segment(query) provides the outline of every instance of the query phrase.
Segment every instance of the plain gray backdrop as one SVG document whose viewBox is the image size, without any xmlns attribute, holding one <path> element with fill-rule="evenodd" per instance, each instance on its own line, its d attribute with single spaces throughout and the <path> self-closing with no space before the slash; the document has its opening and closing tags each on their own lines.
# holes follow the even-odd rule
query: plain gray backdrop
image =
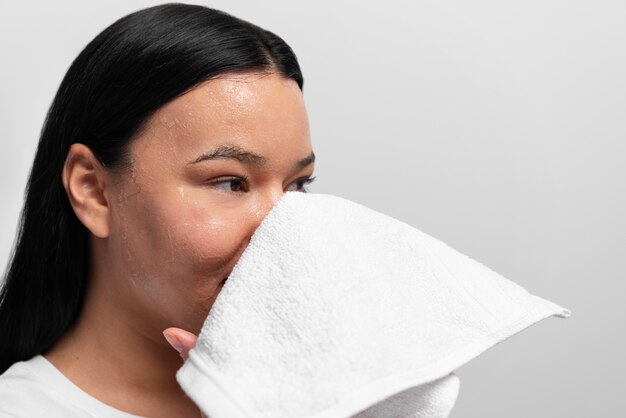
<svg viewBox="0 0 626 418">
<path fill-rule="evenodd" d="M 452 417 L 626 417 L 626 360 L 626 302 L 626 221 L 626 3 L 622 1 L 525 0 L 521 1 L 319 1 L 311 2 L 223 0 L 197 3 L 221 9 L 279 34 L 295 49 L 305 76 L 304 92 L 311 124 L 317 178 L 310 191 L 343 196 L 400 219 L 440 239 L 536 294 L 572 310 L 570 319 L 550 317 L 497 345 L 456 371 L 462 385 Z M 5 267 L 13 242 L 26 181 L 44 118 L 65 71 L 84 46 L 100 31 L 127 13 L 159 3 L 139 0 L 95 1 L 2 2 L 0 6 L 0 193 L 0 261 Z"/>
</svg>

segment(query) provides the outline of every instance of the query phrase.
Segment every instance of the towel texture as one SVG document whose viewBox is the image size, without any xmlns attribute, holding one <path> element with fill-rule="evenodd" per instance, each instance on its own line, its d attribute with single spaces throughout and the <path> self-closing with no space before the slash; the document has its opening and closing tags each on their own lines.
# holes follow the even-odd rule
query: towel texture
<svg viewBox="0 0 626 418">
<path fill-rule="evenodd" d="M 571 311 L 537 296 L 439 240 L 406 223 L 352 201 L 330 194 L 289 192 L 282 196 L 259 226 L 212 307 L 189 358 L 177 374 L 179 384 L 210 418 L 301 418 L 392 417 L 403 418 L 448 417 L 457 397 L 460 381 L 453 371 L 494 345 L 549 316 L 568 318 Z"/>
</svg>

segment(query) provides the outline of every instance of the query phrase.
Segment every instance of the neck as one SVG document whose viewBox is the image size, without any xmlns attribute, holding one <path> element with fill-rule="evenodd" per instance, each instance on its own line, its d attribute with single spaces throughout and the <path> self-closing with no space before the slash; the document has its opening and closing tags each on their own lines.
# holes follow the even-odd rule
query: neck
<svg viewBox="0 0 626 418">
<path fill-rule="evenodd" d="M 148 416 L 164 416 L 165 409 L 157 404 L 168 404 L 170 409 L 177 405 L 178 417 L 183 408 L 190 412 L 190 416 L 198 416 L 197 408 L 184 393 L 175 379 L 176 372 L 182 365 L 182 360 L 177 352 L 168 345 L 161 333 L 142 324 L 143 319 L 127 311 L 119 296 L 114 294 L 102 284 L 108 281 L 94 278 L 90 282 L 83 309 L 77 322 L 44 356 L 71 381 L 89 395 L 115 408 L 134 414 Z"/>
</svg>

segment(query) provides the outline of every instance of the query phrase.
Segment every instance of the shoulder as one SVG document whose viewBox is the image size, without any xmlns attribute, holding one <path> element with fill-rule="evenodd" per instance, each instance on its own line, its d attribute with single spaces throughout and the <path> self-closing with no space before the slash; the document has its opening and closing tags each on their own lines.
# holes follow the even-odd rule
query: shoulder
<svg viewBox="0 0 626 418">
<path fill-rule="evenodd" d="M 83 418 L 88 417 L 111 418 L 142 418 L 116 409 L 102 402 L 86 393 L 73 383 L 42 355 L 36 355 L 29 360 L 16 362 L 0 376 L 0 418 L 23 418 L 27 417 L 66 418 Z"/>
<path fill-rule="evenodd" d="M 0 418 L 15 418 L 44 416 L 52 418 L 62 417 L 67 418 L 75 416 L 88 416 L 90 415 L 70 405 L 64 404 L 62 394 L 55 389 L 53 382 L 49 382 L 37 372 L 38 362 L 42 360 L 38 355 L 29 360 L 15 363 L 0 376 Z"/>
</svg>

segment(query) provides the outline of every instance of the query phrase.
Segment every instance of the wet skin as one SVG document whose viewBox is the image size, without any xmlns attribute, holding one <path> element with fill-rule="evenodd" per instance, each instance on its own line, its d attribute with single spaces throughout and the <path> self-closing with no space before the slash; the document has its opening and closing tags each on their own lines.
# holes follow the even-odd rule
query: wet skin
<svg viewBox="0 0 626 418">
<path fill-rule="evenodd" d="M 245 249 L 253 233 L 278 198 L 288 191 L 302 191 L 314 171 L 308 121 L 302 94 L 295 82 L 272 73 L 231 73 L 206 82 L 160 108 L 130 145 L 130 168 L 118 172 L 105 169 L 86 146 L 74 144 L 69 152 L 63 175 L 63 183 L 75 213 L 90 232 L 90 268 L 85 306 L 76 325 L 44 356 L 72 381 L 90 395 L 120 410 L 143 416 L 199 416 L 199 410 L 183 393 L 174 379 L 182 360 L 164 338 L 163 331 L 172 327 L 190 332 L 181 336 L 188 349 L 193 343 L 227 276 Z M 239 154 L 239 159 L 225 157 L 229 154 Z"/>
</svg>

